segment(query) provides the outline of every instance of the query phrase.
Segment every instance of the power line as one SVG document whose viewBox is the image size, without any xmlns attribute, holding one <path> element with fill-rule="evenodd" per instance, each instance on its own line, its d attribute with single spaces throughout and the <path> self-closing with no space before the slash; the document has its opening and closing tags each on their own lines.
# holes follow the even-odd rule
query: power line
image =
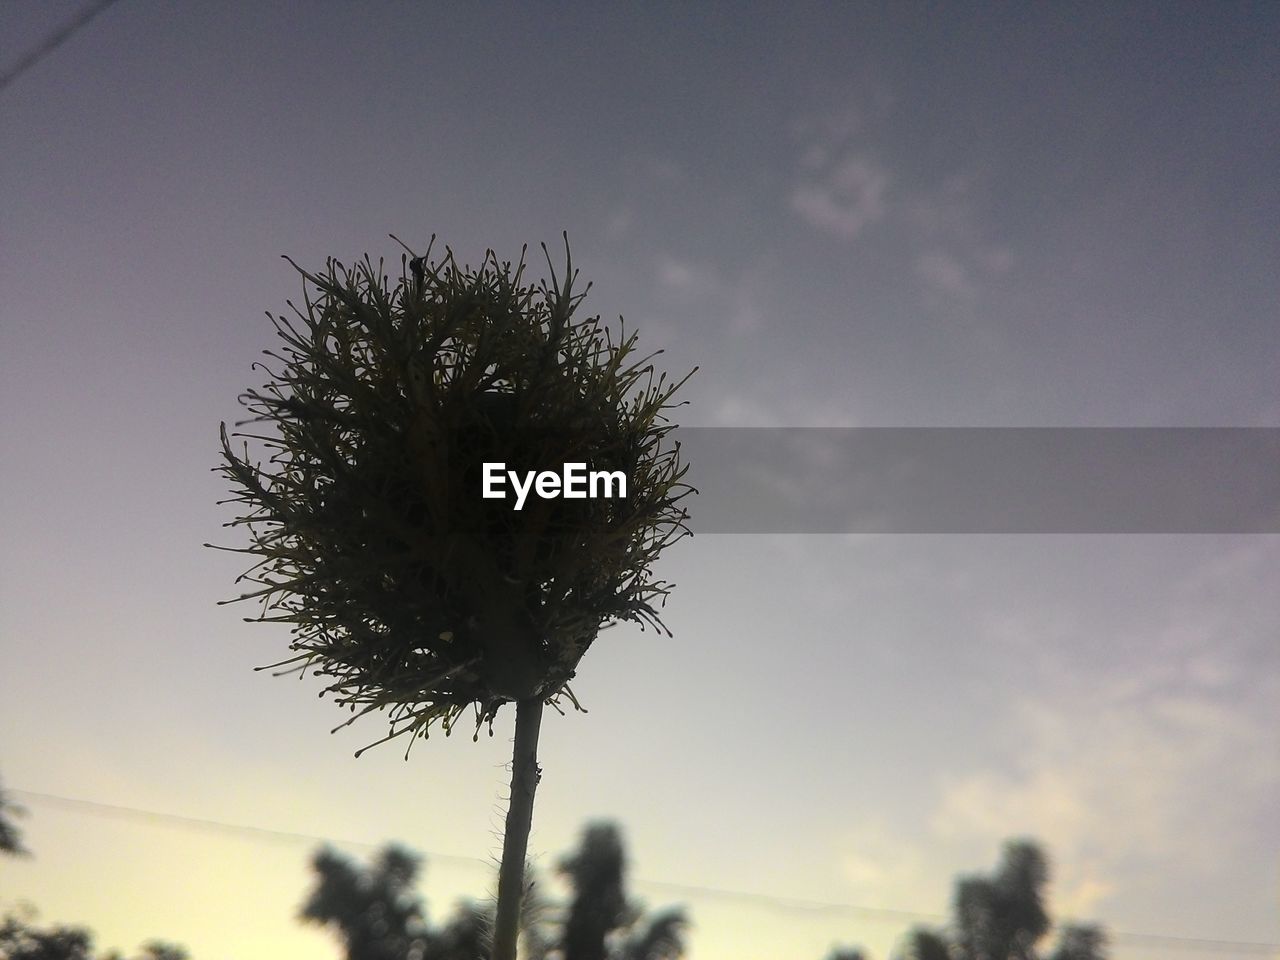
<svg viewBox="0 0 1280 960">
<path fill-rule="evenodd" d="M 113 4 L 117 0 L 94 0 L 83 8 L 72 20 L 52 33 L 24 55 L 19 58 L 15 64 L 0 75 L 0 94 L 22 75 L 52 53 L 99 14 Z"/>
<path fill-rule="evenodd" d="M 10 788 L 7 793 L 87 813 L 151 823 L 166 822 L 174 825 L 217 833 L 252 835 L 264 839 L 294 843 L 329 844 L 372 850 L 378 849 L 380 845 L 364 841 L 356 841 L 234 823 L 67 797 L 58 795 Z M 446 862 L 492 865 L 489 861 L 479 858 L 430 852 L 424 855 L 431 859 Z"/>
<path fill-rule="evenodd" d="M 54 794 L 10 788 L 7 793 L 79 811 L 147 822 L 168 822 L 179 826 L 215 832 L 230 833 L 288 842 L 331 843 L 372 850 L 380 845 L 363 841 L 347 841 L 299 832 L 280 830 L 73 798 Z M 665 889 L 691 896 L 724 899 L 781 909 L 854 916 L 906 922 L 943 922 L 947 917 L 937 914 L 832 902 L 814 901 L 696 885 L 647 880 L 637 877 L 632 881 L 638 885 Z M 1160 946 L 1178 949 L 1208 949 L 1245 954 L 1266 954 L 1280 951 L 1280 943 L 1200 938 L 1117 930 L 1104 925 L 1108 939 L 1138 946 Z M 480 858 L 423 851 L 426 860 L 492 867 L 492 861 Z"/>
<path fill-rule="evenodd" d="M 817 914 L 835 914 L 860 917 L 883 921 L 929 923 L 945 922 L 947 918 L 940 914 L 822 901 L 816 901 L 743 891 L 729 890 L 663 881 L 653 881 L 638 877 L 633 880 L 635 884 L 698 897 L 725 899 L 740 902 L 753 902 L 761 906 L 793 912 L 801 911 Z"/>
</svg>

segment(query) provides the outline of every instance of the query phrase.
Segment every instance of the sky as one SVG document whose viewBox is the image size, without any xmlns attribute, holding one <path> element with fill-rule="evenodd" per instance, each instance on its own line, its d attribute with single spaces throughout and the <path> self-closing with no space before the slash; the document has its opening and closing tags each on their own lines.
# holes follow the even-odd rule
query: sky
<svg viewBox="0 0 1280 960">
<path fill-rule="evenodd" d="M 697 366 L 680 423 L 716 427 L 1280 427 L 1280 101 L 1277 70 L 1280 6 L 1247 3 L 634 5 L 206 4 L 119 0 L 0 91 L 0 779 L 29 813 L 19 822 L 34 858 L 0 861 L 0 909 L 28 900 L 46 921 L 89 925 L 105 949 L 163 936 L 203 958 L 339 957 L 334 939 L 295 920 L 322 839 L 359 858 L 394 840 L 426 855 L 423 891 L 437 921 L 461 898 L 491 894 L 506 787 L 511 714 L 476 744 L 466 735 L 352 754 L 384 733 L 377 717 L 329 735 L 343 717 L 310 681 L 252 671 L 287 655 L 288 630 L 246 623 L 231 598 L 241 558 L 200 546 L 235 541 L 218 464 L 218 422 L 238 419 L 237 394 L 262 381 L 251 365 L 276 342 L 268 319 L 303 291 L 284 254 L 310 269 L 371 254 L 399 275 L 399 237 L 419 251 L 435 236 L 472 264 L 490 247 L 506 260 L 567 236 L 590 292 L 584 308 L 635 328 L 673 374 Z M 1104 923 L 1116 958 L 1280 956 L 1280 541 L 1275 534 L 710 535 L 672 547 L 657 571 L 677 584 L 664 614 L 674 637 L 619 626 L 600 634 L 573 686 L 589 713 L 546 718 L 531 853 L 555 890 L 554 867 L 592 819 L 615 819 L 626 833 L 633 889 L 649 906 L 686 905 L 693 960 L 821 959 L 838 943 L 886 960 L 913 921 L 942 924 L 956 875 L 991 870 L 1006 838 L 1035 837 L 1052 859 L 1051 915 Z M 0 8 L 0 68 L 6 68 L 82 9 L 77 2 L 12 0 Z"/>
</svg>

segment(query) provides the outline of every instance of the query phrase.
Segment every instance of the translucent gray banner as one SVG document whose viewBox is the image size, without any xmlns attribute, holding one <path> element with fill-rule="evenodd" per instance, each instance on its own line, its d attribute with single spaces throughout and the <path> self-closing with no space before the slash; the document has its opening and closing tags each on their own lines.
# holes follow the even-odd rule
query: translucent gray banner
<svg viewBox="0 0 1280 960">
<path fill-rule="evenodd" d="M 671 433 L 690 469 L 685 479 L 700 492 L 685 499 L 693 533 L 903 534 L 1050 533 L 1127 534 L 1184 533 L 1280 533 L 1280 428 L 678 428 Z"/>
</svg>

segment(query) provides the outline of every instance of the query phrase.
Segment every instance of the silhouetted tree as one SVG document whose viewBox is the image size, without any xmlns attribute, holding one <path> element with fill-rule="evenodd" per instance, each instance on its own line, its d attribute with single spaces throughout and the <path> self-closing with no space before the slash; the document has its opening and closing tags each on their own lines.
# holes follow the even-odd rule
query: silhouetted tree
<svg viewBox="0 0 1280 960">
<path fill-rule="evenodd" d="M 92 960 L 92 936 L 87 929 L 70 927 L 57 927 L 46 930 L 40 930 L 12 916 L 8 916 L 0 927 L 0 955 L 9 960 Z"/>
<path fill-rule="evenodd" d="M 493 910 L 468 901 L 461 904 L 444 928 L 433 928 L 428 924 L 425 905 L 415 890 L 422 858 L 400 847 L 391 844 L 382 850 L 368 867 L 360 867 L 329 848 L 321 848 L 312 859 L 317 883 L 303 907 L 300 919 L 332 928 L 345 944 L 347 960 L 486 960 L 490 955 L 494 917 Z M 535 957 L 541 952 L 534 948 L 527 953 Z"/>
<path fill-rule="evenodd" d="M 626 940 L 621 951 L 623 960 L 677 960 L 685 954 L 684 932 L 688 925 L 688 919 L 681 908 L 670 908 L 657 914 L 645 923 L 639 931 Z"/>
<path fill-rule="evenodd" d="M 429 926 L 423 901 L 416 891 L 421 858 L 402 848 L 389 845 L 367 867 L 358 865 L 331 849 L 322 847 L 311 860 L 316 883 L 300 911 L 301 920 L 325 926 L 336 932 L 346 947 L 346 960 L 488 960 L 492 951 L 493 909 L 472 903 L 463 903 L 444 927 Z M 689 922 L 681 909 L 671 908 L 646 916 L 640 904 L 629 899 L 625 889 L 625 853 L 619 828 L 607 822 L 588 825 L 578 849 L 558 865 L 573 890 L 567 909 L 554 911 L 532 879 L 523 899 L 521 958 L 536 960 L 679 960 L 685 953 L 684 934 Z"/>
<path fill-rule="evenodd" d="M 828 960 L 866 960 L 866 956 L 861 949 L 848 947 L 838 947 L 828 956 Z"/>
<path fill-rule="evenodd" d="M 427 954 L 428 932 L 421 900 L 414 891 L 420 860 L 413 853 L 393 845 L 383 849 L 368 870 L 362 870 L 332 849 L 322 848 L 313 859 L 313 867 L 318 876 L 316 886 L 300 912 L 303 920 L 335 929 L 345 944 L 347 960 L 422 960 Z"/>
<path fill-rule="evenodd" d="M 58 926 L 42 929 L 34 925 L 35 911 L 28 904 L 19 908 L 20 916 L 6 915 L 0 925 L 0 960 L 93 960 L 93 934 L 84 927 Z M 26 856 L 31 854 L 22 844 L 19 833 L 7 817 L 10 813 L 24 814 L 25 810 L 13 804 L 0 789 L 0 852 Z M 146 944 L 138 960 L 187 960 L 188 954 L 181 946 L 157 940 Z M 101 960 L 124 960 L 115 952 L 103 956 Z"/>
<path fill-rule="evenodd" d="M 1062 930 L 1057 947 L 1048 960 L 1106 960 L 1106 940 L 1104 932 L 1098 927 L 1093 925 L 1067 925 Z"/>
<path fill-rule="evenodd" d="M 488 957 L 493 920 L 492 912 L 474 903 L 467 903 L 460 906 L 448 924 L 438 933 L 429 936 L 429 948 L 427 956 L 430 960 L 481 960 Z"/>
<path fill-rule="evenodd" d="M 20 856 L 29 854 L 22 844 L 20 833 L 10 818 L 15 815 L 21 816 L 26 813 L 24 809 L 12 803 L 4 791 L 0 788 L 0 853 Z"/>
<path fill-rule="evenodd" d="M 958 879 L 953 900 L 953 925 L 950 940 L 939 934 L 918 929 L 911 933 L 899 956 L 904 960 L 1037 960 L 1036 945 L 1052 926 L 1042 900 L 1049 870 L 1047 858 L 1037 845 L 1024 839 L 1006 843 L 1000 864 L 992 877 L 970 876 Z M 1048 960 L 1105 960 L 1105 937 L 1097 926 L 1077 925 L 1064 928 L 1060 941 Z"/>
<path fill-rule="evenodd" d="M 189 955 L 186 949 L 180 945 L 161 940 L 152 940 L 143 945 L 142 952 L 136 960 L 188 960 Z M 120 960 L 117 954 L 103 960 Z"/>
<path fill-rule="evenodd" d="M 1049 920 L 1042 903 L 1043 889 L 1047 881 L 1048 871 L 1045 857 L 1035 845 L 1026 841 L 1012 841 L 1006 845 L 1002 861 L 993 878 L 967 877 L 957 883 L 954 905 L 956 921 L 956 946 L 961 960 L 1031 960 L 1034 956 L 1034 946 L 1049 928 Z"/>
<path fill-rule="evenodd" d="M 572 886 L 573 897 L 563 933 L 562 945 L 564 960 L 606 960 L 606 940 L 612 932 L 628 925 L 631 919 L 623 884 L 625 861 L 621 836 L 616 826 L 610 823 L 596 823 L 588 826 L 583 834 L 580 849 L 561 863 L 560 869 Z"/>
<path fill-rule="evenodd" d="M 83 927 L 57 926 L 42 930 L 32 924 L 33 912 L 24 918 L 6 916 L 0 927 L 0 956 L 6 960 L 95 960 L 92 933 Z M 183 947 L 163 941 L 152 941 L 144 946 L 137 960 L 188 960 L 188 954 Z M 101 960 L 124 960 L 119 953 L 114 952 L 101 956 Z"/>
<path fill-rule="evenodd" d="M 909 934 L 905 945 L 900 955 L 901 960 L 950 960 L 950 954 L 947 942 L 943 936 L 935 932 L 922 929 L 916 929 Z"/>
<path fill-rule="evenodd" d="M 684 932 L 689 922 L 682 909 L 668 909 L 643 922 L 641 905 L 630 902 L 625 889 L 626 858 L 620 831 L 613 823 L 599 822 L 588 825 L 583 834 L 579 849 L 560 863 L 560 870 L 569 882 L 573 892 L 560 940 L 558 954 L 565 960 L 674 960 L 684 955 Z"/>
</svg>

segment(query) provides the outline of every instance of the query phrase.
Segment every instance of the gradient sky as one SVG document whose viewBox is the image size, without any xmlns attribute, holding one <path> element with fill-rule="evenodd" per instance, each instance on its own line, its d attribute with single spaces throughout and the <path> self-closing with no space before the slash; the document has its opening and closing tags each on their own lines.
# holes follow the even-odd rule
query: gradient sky
<svg viewBox="0 0 1280 960">
<path fill-rule="evenodd" d="M 371 253 L 400 268 L 392 232 L 421 250 L 433 233 L 473 264 L 489 246 L 506 259 L 568 231 L 595 313 L 628 319 L 675 373 L 699 363 L 682 423 L 756 426 L 1280 426 L 1280 84 L 1280 6 L 1263 3 L 726 5 L 476 7 L 466 12 L 411 3 L 206 4 L 121 0 L 0 93 L 0 778 L 31 811 L 22 822 L 35 859 L 0 862 L 0 907 L 29 899 L 47 920 L 82 923 L 125 951 L 157 935 L 187 944 L 197 959 L 338 957 L 335 943 L 292 919 L 308 885 L 309 840 L 102 815 L 23 794 L 29 791 L 337 840 L 355 855 L 395 839 L 428 855 L 424 889 L 439 920 L 460 896 L 488 894 L 503 809 L 510 717 L 477 745 L 466 736 L 351 755 L 384 731 L 375 718 L 329 737 L 342 716 L 311 681 L 276 679 L 250 668 L 283 658 L 288 631 L 240 622 L 249 609 L 218 607 L 243 563 L 199 544 L 228 541 L 216 436 L 274 337 L 265 315 L 302 291 L 283 254 L 310 268 Z M 692 914 L 694 960 L 822 959 L 834 943 L 861 944 L 884 960 L 909 921 L 859 907 L 944 916 L 955 874 L 990 869 L 1006 837 L 1037 837 L 1053 858 L 1052 914 L 1165 936 L 1280 943 L 1280 539 L 1275 536 L 710 536 L 680 543 L 660 569 L 679 584 L 666 611 L 674 640 L 622 626 L 601 635 L 574 684 L 590 714 L 547 718 L 532 851 L 550 869 L 590 818 L 616 818 L 626 831 L 636 892 L 652 906 L 683 902 Z M 79 3 L 9 0 L 0 10 L 0 67 L 76 14 Z M 1180 945 L 1179 957 L 1280 956 L 1280 950 Z M 1167 956 L 1172 944 L 1118 938 L 1117 960 Z"/>
</svg>

